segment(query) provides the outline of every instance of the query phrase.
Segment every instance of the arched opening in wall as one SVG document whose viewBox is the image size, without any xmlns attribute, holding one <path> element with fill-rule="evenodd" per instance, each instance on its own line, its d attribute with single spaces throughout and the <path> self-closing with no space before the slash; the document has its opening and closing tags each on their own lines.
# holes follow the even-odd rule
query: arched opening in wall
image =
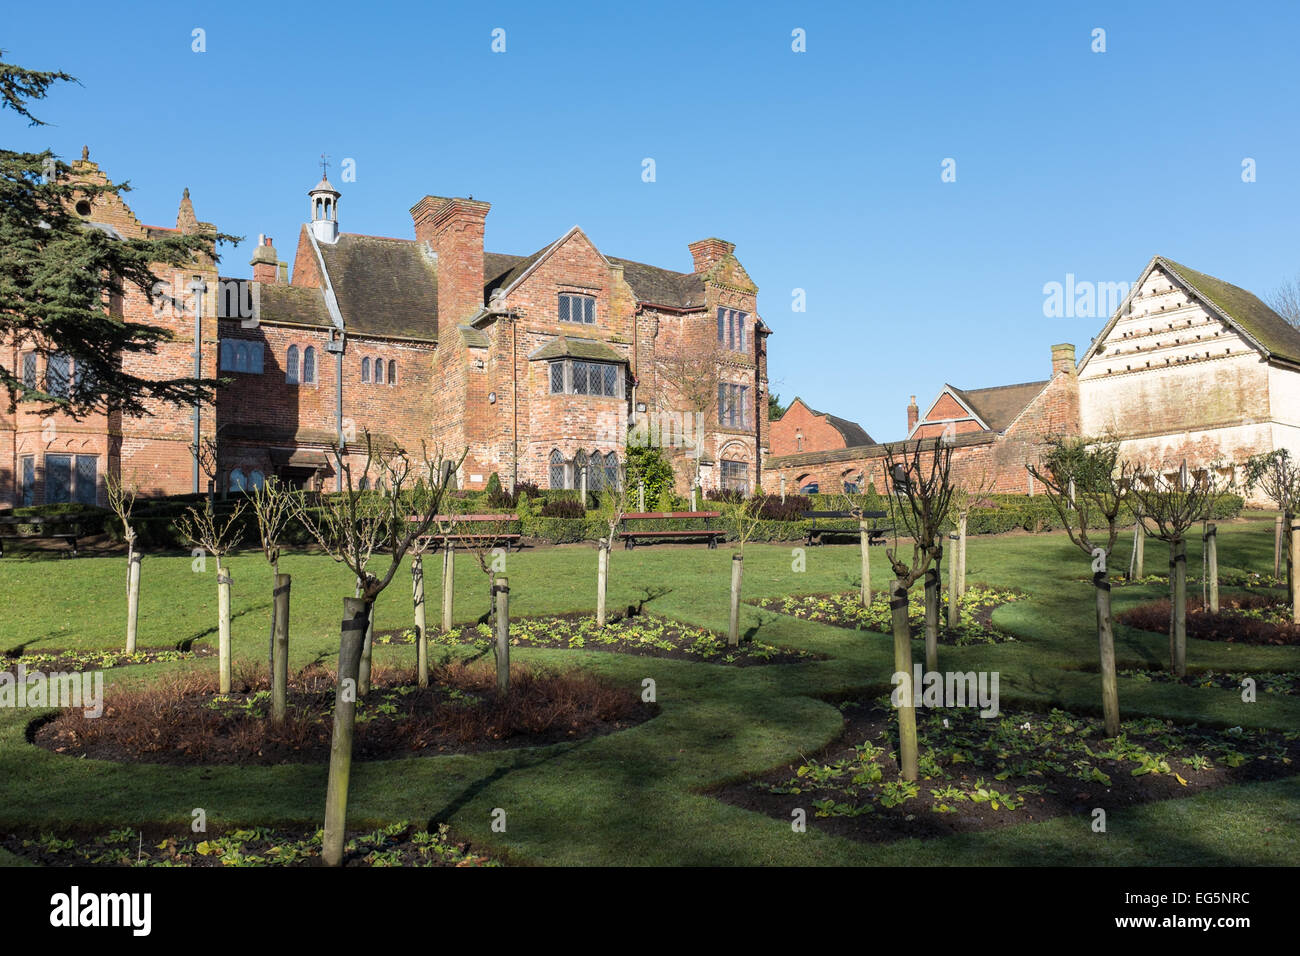
<svg viewBox="0 0 1300 956">
<path fill-rule="evenodd" d="M 750 465 L 750 456 L 747 447 L 737 442 L 730 442 L 722 447 L 719 453 L 719 482 L 722 490 L 736 492 L 746 496 L 750 493 L 751 484 Z"/>
<path fill-rule="evenodd" d="M 804 438 L 801 431 L 796 431 L 795 441 L 797 453 L 804 451 Z"/>
<path fill-rule="evenodd" d="M 314 384 L 316 381 L 316 353 L 314 347 L 309 346 L 304 350 L 302 358 L 302 368 L 301 381 L 305 384 Z"/>
<path fill-rule="evenodd" d="M 587 483 L 588 490 L 595 491 L 603 491 L 605 474 L 604 463 L 604 456 L 598 451 L 593 451 L 588 460 Z"/>
<path fill-rule="evenodd" d="M 864 481 L 864 476 L 862 470 L 852 469 L 845 469 L 841 475 L 841 481 L 843 485 L 843 491 L 847 494 L 857 494 L 861 493 Z"/>
<path fill-rule="evenodd" d="M 377 358 L 374 362 L 374 384 L 384 384 L 385 380 L 385 367 L 384 360 Z"/>
<path fill-rule="evenodd" d="M 247 491 L 247 479 L 243 471 L 239 467 L 231 470 L 230 475 L 229 486 L 231 493 L 241 493 Z"/>
<path fill-rule="evenodd" d="M 362 359 L 361 376 L 361 381 L 368 384 L 371 380 L 371 359 L 367 357 Z"/>
<path fill-rule="evenodd" d="M 285 365 L 285 381 L 289 384 L 297 384 L 299 380 L 299 351 L 297 345 L 290 345 L 287 351 Z"/>
<path fill-rule="evenodd" d="M 254 470 L 249 474 L 248 483 L 250 490 L 261 490 L 265 483 L 265 478 L 263 472 L 259 470 Z"/>
<path fill-rule="evenodd" d="M 550 489 L 562 489 L 566 487 L 565 480 L 565 463 L 562 453 L 557 449 L 553 449 L 548 458 L 548 480 Z"/>
<path fill-rule="evenodd" d="M 612 490 L 617 490 L 620 485 L 619 466 L 617 457 L 615 452 L 611 451 L 605 454 L 605 486 Z"/>
<path fill-rule="evenodd" d="M 388 385 L 396 385 L 397 369 L 395 360 L 389 360 L 388 365 Z"/>
<path fill-rule="evenodd" d="M 572 472 L 573 482 L 573 487 L 581 489 L 583 478 L 587 471 L 588 461 L 587 455 L 585 451 L 580 450 L 574 455 Z"/>
</svg>

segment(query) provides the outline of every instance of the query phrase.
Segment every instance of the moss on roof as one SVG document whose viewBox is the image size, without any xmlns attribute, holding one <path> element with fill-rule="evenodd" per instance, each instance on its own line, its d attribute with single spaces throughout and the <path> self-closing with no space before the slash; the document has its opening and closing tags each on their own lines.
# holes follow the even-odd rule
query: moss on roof
<svg viewBox="0 0 1300 956">
<path fill-rule="evenodd" d="M 1251 292 L 1158 255 L 1156 260 L 1235 323 L 1272 355 L 1290 361 L 1300 363 L 1300 331 Z"/>
<path fill-rule="evenodd" d="M 529 360 L 540 360 L 567 357 L 596 361 L 627 363 L 626 357 L 610 346 L 597 340 L 560 335 L 552 339 L 529 354 Z"/>
</svg>

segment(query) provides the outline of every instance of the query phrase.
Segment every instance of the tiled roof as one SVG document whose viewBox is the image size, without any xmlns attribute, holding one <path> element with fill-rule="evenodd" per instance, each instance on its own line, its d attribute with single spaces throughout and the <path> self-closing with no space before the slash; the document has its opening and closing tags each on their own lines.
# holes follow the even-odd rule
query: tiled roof
<svg viewBox="0 0 1300 956">
<path fill-rule="evenodd" d="M 332 329 L 333 323 L 326 305 L 323 291 L 317 288 L 279 284 L 260 284 L 260 300 L 259 319 L 270 322 L 283 322 Z"/>
<path fill-rule="evenodd" d="M 875 444 L 874 440 L 869 435 L 860 425 L 854 422 L 812 409 L 800 398 L 796 397 L 795 401 L 799 402 L 804 405 L 810 415 L 817 417 L 825 417 L 826 421 L 839 432 L 844 439 L 846 447 L 850 447 Z"/>
<path fill-rule="evenodd" d="M 624 363 L 627 359 L 611 346 L 597 340 L 559 335 L 528 354 L 528 359 L 533 360 L 540 360 L 564 357 L 571 357 L 593 361 Z"/>
<path fill-rule="evenodd" d="M 421 244 L 408 240 L 341 234 L 335 243 L 320 243 L 319 247 L 346 329 L 356 333 L 434 341 L 437 337 L 437 277 L 432 261 Z"/>
<path fill-rule="evenodd" d="M 1034 382 L 971 390 L 963 390 L 948 386 L 952 391 L 979 416 L 992 431 L 999 432 L 1005 431 L 1015 419 L 1046 386 L 1047 380 Z"/>
</svg>

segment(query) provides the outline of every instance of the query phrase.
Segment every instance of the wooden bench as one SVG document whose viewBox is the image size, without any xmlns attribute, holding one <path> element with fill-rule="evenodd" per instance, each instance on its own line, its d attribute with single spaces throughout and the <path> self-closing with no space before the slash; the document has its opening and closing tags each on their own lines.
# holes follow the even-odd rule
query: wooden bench
<svg viewBox="0 0 1300 956">
<path fill-rule="evenodd" d="M 478 533 L 471 531 L 458 531 L 447 533 L 433 532 L 422 537 L 425 542 L 431 540 L 440 545 L 444 545 L 448 542 L 475 542 L 491 544 L 504 542 L 508 551 L 512 546 L 521 547 L 522 537 L 521 532 L 492 529 Z M 496 514 L 437 514 L 434 519 L 436 523 L 453 525 L 494 524 L 509 527 L 519 524 L 519 519 L 515 514 L 500 513 Z M 408 520 L 414 522 L 423 520 L 422 516 L 411 516 Z"/>
<path fill-rule="evenodd" d="M 623 540 L 627 550 L 633 549 L 638 539 L 654 539 L 681 538 L 707 540 L 709 549 L 716 549 L 718 540 L 725 536 L 725 530 L 708 527 L 711 520 L 722 516 L 720 512 L 691 512 L 651 512 L 627 513 L 622 516 L 618 537 Z M 705 523 L 705 528 L 679 528 L 644 530 L 627 527 L 626 522 L 636 520 L 654 520 L 683 521 L 703 519 Z"/>
<path fill-rule="evenodd" d="M 807 511 L 803 513 L 802 518 L 814 522 L 805 535 L 807 546 L 820 545 L 826 535 L 851 535 L 856 539 L 860 532 L 860 528 L 819 528 L 816 523 L 820 519 L 852 519 L 856 517 L 852 511 L 839 510 L 835 511 Z M 868 528 L 868 545 L 884 544 L 887 534 L 892 533 L 892 528 L 882 527 Z M 864 519 L 876 519 L 886 517 L 888 512 L 880 511 L 865 511 L 860 515 Z"/>
<path fill-rule="evenodd" d="M 77 557 L 77 538 L 81 536 L 78 519 L 67 516 L 2 516 L 0 520 L 0 557 L 4 556 L 3 540 L 7 539 L 22 540 L 65 540 L 69 543 L 73 557 Z M 35 526 L 38 532 L 25 534 L 19 531 L 18 526 Z M 66 531 L 50 530 L 66 527 Z"/>
</svg>

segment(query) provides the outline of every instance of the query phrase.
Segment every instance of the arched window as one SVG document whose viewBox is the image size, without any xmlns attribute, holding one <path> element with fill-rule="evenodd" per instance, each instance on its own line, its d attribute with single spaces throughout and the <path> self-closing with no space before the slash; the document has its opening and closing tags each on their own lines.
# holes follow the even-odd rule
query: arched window
<svg viewBox="0 0 1300 956">
<path fill-rule="evenodd" d="M 236 468 L 231 471 L 229 487 L 231 492 L 243 492 L 247 490 L 247 481 L 245 476 L 241 469 Z"/>
<path fill-rule="evenodd" d="M 361 381 L 368 384 L 371 380 L 371 359 L 367 357 L 362 360 Z"/>
<path fill-rule="evenodd" d="M 304 350 L 302 358 L 302 370 L 301 381 L 305 384 L 314 384 L 316 381 L 316 371 L 315 367 L 316 357 L 316 353 L 314 347 L 309 346 Z"/>
<path fill-rule="evenodd" d="M 553 449 L 549 457 L 549 486 L 553 489 L 561 489 L 565 487 L 565 473 L 564 460 L 562 455 L 557 449 Z"/>
<path fill-rule="evenodd" d="M 299 381 L 299 351 L 297 345 L 290 345 L 287 351 L 285 369 L 286 379 L 286 383 L 291 384 L 297 384 Z"/>
<path fill-rule="evenodd" d="M 573 461 L 573 487 L 580 490 L 584 483 L 583 478 L 587 472 L 587 452 L 579 450 L 575 455 Z M 587 483 L 589 489 L 589 478 L 588 478 Z"/>
<path fill-rule="evenodd" d="M 604 456 L 598 451 L 594 451 L 588 461 L 587 477 L 587 486 L 589 490 L 596 491 L 602 490 L 604 485 Z"/>
<path fill-rule="evenodd" d="M 615 453 L 612 450 L 605 455 L 605 486 L 611 490 L 617 490 L 619 486 L 619 472 L 618 461 Z"/>
<path fill-rule="evenodd" d="M 384 384 L 385 378 L 385 365 L 382 359 L 377 358 L 374 362 L 374 380 L 375 384 Z"/>
<path fill-rule="evenodd" d="M 250 474 L 248 480 L 249 488 L 253 490 L 259 490 L 265 485 L 265 479 L 263 473 L 259 470 L 253 470 Z"/>
<path fill-rule="evenodd" d="M 236 370 L 246 372 L 250 371 L 250 364 L 251 360 L 249 347 L 246 342 L 238 342 L 236 345 Z"/>
<path fill-rule="evenodd" d="M 396 383 L 397 372 L 395 360 L 390 360 L 388 364 L 388 385 L 395 385 Z"/>
</svg>

